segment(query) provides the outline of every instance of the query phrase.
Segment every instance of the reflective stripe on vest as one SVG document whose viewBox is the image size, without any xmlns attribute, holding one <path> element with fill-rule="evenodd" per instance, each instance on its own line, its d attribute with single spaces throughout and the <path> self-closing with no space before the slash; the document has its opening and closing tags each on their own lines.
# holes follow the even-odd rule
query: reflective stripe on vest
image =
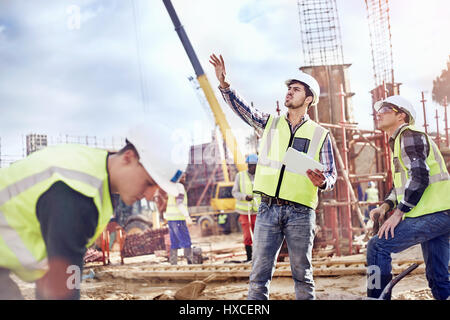
<svg viewBox="0 0 450 320">
<path fill-rule="evenodd" d="M 253 185 L 248 173 L 248 171 L 242 171 L 238 173 L 239 177 L 240 192 L 253 197 L 253 201 L 240 200 L 236 200 L 236 209 L 239 213 L 244 214 L 248 214 L 249 210 L 251 214 L 256 214 L 258 210 L 259 205 L 261 201 L 261 196 L 253 193 Z"/>
<path fill-rule="evenodd" d="M 218 216 L 218 224 L 220 224 L 221 225 L 226 223 L 227 219 L 227 215 L 225 214 L 221 214 L 219 215 Z"/>
<path fill-rule="evenodd" d="M 314 186 L 308 177 L 289 171 L 282 163 L 283 158 L 289 146 L 293 146 L 296 138 L 308 145 L 305 154 L 319 162 L 320 160 L 320 151 L 328 133 L 328 131 L 313 121 L 308 120 L 301 125 L 292 136 L 290 127 L 284 116 L 280 117 L 276 117 L 270 116 L 263 134 L 256 172 L 254 186 L 254 191 L 256 192 L 302 204 L 314 209 L 317 207 L 318 197 L 317 193 L 318 188 Z M 278 195 L 276 189 L 279 188 Z"/>
<path fill-rule="evenodd" d="M 431 213 L 437 212 L 450 209 L 450 201 L 447 199 L 450 192 L 450 177 L 445 164 L 443 157 L 435 143 L 428 135 L 412 126 L 406 126 L 401 129 L 394 142 L 394 154 L 391 161 L 392 175 L 394 178 L 394 186 L 398 203 L 403 200 L 409 177 L 408 170 L 405 163 L 409 165 L 409 157 L 406 156 L 405 150 L 401 150 L 400 142 L 402 133 L 407 129 L 422 133 L 426 136 L 430 149 L 426 161 L 429 171 L 429 185 L 425 190 L 419 202 L 416 206 L 403 201 L 408 206 L 414 207 L 411 211 L 405 214 L 405 217 L 416 217 Z"/>
<path fill-rule="evenodd" d="M 164 214 L 164 218 L 169 221 L 174 221 L 185 220 L 185 216 L 184 215 L 179 209 L 176 201 L 176 197 L 171 195 L 168 196 L 167 208 L 165 213 Z M 183 203 L 187 208 L 187 195 L 188 194 L 184 193 L 184 198 Z"/>
<path fill-rule="evenodd" d="M 46 271 L 46 252 L 45 243 L 42 237 L 39 222 L 36 216 L 36 206 L 40 196 L 44 193 L 57 181 L 61 181 L 80 193 L 93 199 L 99 214 L 99 222 L 94 236 L 89 240 L 88 247 L 92 244 L 107 224 L 113 212 L 109 189 L 107 169 L 107 151 L 74 145 L 48 147 L 31 155 L 27 158 L 14 164 L 7 168 L 0 169 L 0 266 L 9 269 L 26 281 L 35 281 L 44 275 Z"/>
</svg>

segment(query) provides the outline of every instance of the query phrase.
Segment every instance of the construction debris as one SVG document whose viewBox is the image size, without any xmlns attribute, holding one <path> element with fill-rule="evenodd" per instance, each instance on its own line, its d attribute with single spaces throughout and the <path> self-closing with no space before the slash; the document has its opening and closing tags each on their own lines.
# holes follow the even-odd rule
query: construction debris
<svg viewBox="0 0 450 320">
<path fill-rule="evenodd" d="M 210 281 L 216 278 L 216 274 L 211 274 L 211 275 L 200 281 L 198 280 L 194 281 L 183 287 L 177 290 L 177 291 L 174 296 L 176 300 L 192 300 L 198 298 L 198 297 L 203 291 L 206 287 L 206 284 Z"/>
</svg>

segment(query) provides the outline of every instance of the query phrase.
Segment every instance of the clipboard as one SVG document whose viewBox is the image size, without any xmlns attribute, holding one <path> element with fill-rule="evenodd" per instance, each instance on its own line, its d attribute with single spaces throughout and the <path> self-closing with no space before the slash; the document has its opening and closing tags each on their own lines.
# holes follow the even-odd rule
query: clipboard
<svg viewBox="0 0 450 320">
<path fill-rule="evenodd" d="M 308 169 L 314 170 L 317 169 L 323 172 L 324 167 L 321 163 L 313 159 L 304 153 L 298 151 L 291 147 L 289 147 L 284 157 L 282 162 L 285 166 L 288 171 L 306 176 L 308 175 L 306 173 Z"/>
</svg>

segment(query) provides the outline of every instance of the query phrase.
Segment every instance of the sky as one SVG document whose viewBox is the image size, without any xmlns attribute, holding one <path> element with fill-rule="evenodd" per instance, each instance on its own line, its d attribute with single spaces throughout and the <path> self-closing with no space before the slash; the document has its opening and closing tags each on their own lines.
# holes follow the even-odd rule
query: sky
<svg viewBox="0 0 450 320">
<path fill-rule="evenodd" d="M 71 135 L 76 136 L 96 136 L 100 139 L 114 137 L 119 140 L 126 135 L 127 128 L 137 121 L 164 123 L 168 132 L 174 132 L 188 143 L 204 143 L 210 141 L 213 127 L 213 119 L 208 107 L 204 105 L 189 78 L 195 74 L 162 1 L 156 0 L 35 0 L 0 0 L 0 121 L 1 155 L 23 155 L 23 136 L 30 133 L 47 134 L 51 136 Z M 282 104 L 286 91 L 284 80 L 295 72 L 305 62 L 301 45 L 299 16 L 296 0 L 171 0 L 238 141 L 242 153 L 247 153 L 245 138 L 253 131 L 233 113 L 221 98 L 213 68 L 208 61 L 210 53 L 222 54 L 226 63 L 229 83 L 247 100 L 263 111 L 274 113 L 277 99 Z M 417 126 L 423 126 L 423 113 L 420 99 L 423 90 L 427 101 L 427 116 L 431 129 L 436 127 L 434 116 L 436 108 L 443 114 L 443 108 L 431 102 L 432 82 L 446 66 L 450 52 L 450 42 L 448 37 L 450 2 L 446 0 L 391 0 L 390 5 L 395 77 L 402 84 L 400 92 L 416 106 Z M 345 63 L 350 63 L 350 91 L 355 93 L 353 100 L 355 121 L 364 129 L 372 129 L 370 90 L 374 87 L 369 32 L 364 0 L 337 0 L 340 22 Z M 440 124 L 441 132 L 444 125 L 442 116 Z"/>
</svg>

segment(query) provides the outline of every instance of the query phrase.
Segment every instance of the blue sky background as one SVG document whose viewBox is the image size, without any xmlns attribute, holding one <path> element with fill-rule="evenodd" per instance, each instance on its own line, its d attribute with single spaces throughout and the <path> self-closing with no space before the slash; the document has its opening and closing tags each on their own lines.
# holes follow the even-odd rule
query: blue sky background
<svg viewBox="0 0 450 320">
<path fill-rule="evenodd" d="M 188 79 L 194 72 L 162 2 L 158 0 L 72 0 L 68 1 L 42 0 L 1 0 L 0 5 L 0 134 L 2 155 L 22 155 L 22 136 L 31 133 L 43 133 L 53 136 L 69 134 L 78 136 L 123 137 L 128 125 L 139 119 L 145 119 L 150 125 L 156 121 L 166 122 L 168 130 L 177 130 L 188 143 L 201 143 L 209 141 L 213 127 L 211 114 L 199 101 L 197 94 Z M 208 58 L 212 52 L 221 53 L 226 60 L 230 82 L 246 99 L 265 112 L 275 112 L 276 101 L 284 102 L 285 91 L 284 80 L 303 64 L 297 0 L 173 0 L 174 5 L 214 90 L 218 84 Z M 391 21 L 396 81 L 402 82 L 401 93 L 415 104 L 418 116 L 417 125 L 423 125 L 420 91 L 425 91 L 428 102 L 428 120 L 434 129 L 436 105 L 431 102 L 432 81 L 446 65 L 450 51 L 450 42 L 448 38 L 450 2 L 446 0 L 391 0 Z M 351 91 L 356 93 L 353 99 L 355 119 L 362 128 L 372 129 L 370 90 L 374 87 L 368 26 L 364 0 L 337 0 L 341 27 L 345 63 L 352 63 L 349 71 Z M 231 112 L 216 89 L 216 94 L 243 152 L 246 152 L 245 139 L 251 132 L 250 128 Z M 141 84 L 145 88 L 144 97 L 141 91 Z M 141 83 L 140 72 L 145 80 Z M 80 13 L 77 21 L 77 7 Z"/>
</svg>

